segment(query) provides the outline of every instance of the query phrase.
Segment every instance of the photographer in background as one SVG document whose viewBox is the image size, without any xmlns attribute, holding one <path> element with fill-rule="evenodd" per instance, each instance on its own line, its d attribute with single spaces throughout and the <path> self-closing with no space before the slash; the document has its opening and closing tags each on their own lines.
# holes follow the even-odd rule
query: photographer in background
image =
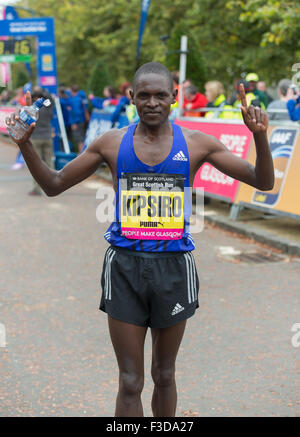
<svg viewBox="0 0 300 437">
<path fill-rule="evenodd" d="M 288 100 L 287 103 L 287 107 L 289 114 L 290 118 L 292 121 L 296 121 L 300 120 L 300 94 L 298 88 L 293 84 L 291 84 L 287 92 L 287 96 Z"/>
<path fill-rule="evenodd" d="M 280 80 L 278 84 L 277 91 L 279 98 L 279 99 L 272 101 L 268 106 L 267 111 L 269 119 L 270 120 L 290 120 L 290 116 L 289 116 L 288 112 L 284 113 L 278 112 L 269 112 L 271 109 L 271 111 L 282 110 L 287 110 L 287 101 L 289 100 L 288 93 L 289 87 L 290 87 L 292 83 L 290 79 L 285 79 L 285 78 Z"/>
</svg>

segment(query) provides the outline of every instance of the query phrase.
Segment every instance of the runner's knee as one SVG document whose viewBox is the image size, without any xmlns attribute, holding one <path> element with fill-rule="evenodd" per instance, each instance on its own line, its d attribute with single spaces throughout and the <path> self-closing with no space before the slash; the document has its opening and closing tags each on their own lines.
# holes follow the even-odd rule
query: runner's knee
<svg viewBox="0 0 300 437">
<path fill-rule="evenodd" d="M 140 395 L 143 389 L 144 383 L 144 376 L 137 373 L 127 372 L 121 372 L 120 375 L 120 389 L 122 393 L 126 396 L 135 396 Z"/>
<path fill-rule="evenodd" d="M 166 368 L 162 368 L 154 366 L 152 368 L 152 378 L 154 382 L 155 385 L 159 387 L 167 387 L 174 384 L 175 380 L 175 367 Z"/>
</svg>

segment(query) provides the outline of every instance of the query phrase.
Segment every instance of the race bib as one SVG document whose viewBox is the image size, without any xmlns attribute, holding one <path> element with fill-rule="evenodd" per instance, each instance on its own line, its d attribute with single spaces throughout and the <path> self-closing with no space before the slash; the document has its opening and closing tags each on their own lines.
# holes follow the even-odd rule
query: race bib
<svg viewBox="0 0 300 437">
<path fill-rule="evenodd" d="M 122 235 L 130 239 L 155 240 L 166 240 L 181 239 L 184 227 L 184 175 L 168 174 L 124 173 L 121 178 L 119 190 L 120 196 L 119 200 L 120 210 L 121 231 Z"/>
</svg>

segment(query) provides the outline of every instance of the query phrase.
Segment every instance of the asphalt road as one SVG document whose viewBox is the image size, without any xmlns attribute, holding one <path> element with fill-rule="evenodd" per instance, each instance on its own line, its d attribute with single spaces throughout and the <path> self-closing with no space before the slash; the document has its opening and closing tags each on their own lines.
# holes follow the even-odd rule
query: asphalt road
<svg viewBox="0 0 300 437">
<path fill-rule="evenodd" d="M 16 154 L 16 149 L 0 143 L 0 320 L 2 332 L 0 352 L 0 416 L 113 416 L 118 377 L 118 371 L 108 333 L 106 315 L 98 310 L 100 298 L 100 274 L 105 250 L 108 246 L 103 237 L 108 224 L 100 224 L 96 219 L 96 209 L 100 201 L 96 197 L 97 187 L 107 184 L 93 177 L 55 198 L 27 196 L 32 182 L 27 170 L 11 171 L 10 167 Z M 221 247 L 232 247 L 241 251 L 262 250 L 260 245 L 207 225 L 202 233 L 195 235 L 197 247 L 195 257 L 201 284 L 200 293 L 200 307 L 194 317 L 189 319 L 177 362 L 178 416 L 300 416 L 300 348 L 292 345 L 292 326 L 300 321 L 300 263 L 298 258 L 285 258 L 282 262 L 266 263 L 251 263 L 233 262 L 218 254 Z M 146 379 L 143 397 L 145 416 L 151 416 L 151 395 L 153 387 L 150 374 L 151 342 L 148 334 L 145 347 Z M 6 338 L 4 343 L 4 326 L 6 331 Z"/>
</svg>

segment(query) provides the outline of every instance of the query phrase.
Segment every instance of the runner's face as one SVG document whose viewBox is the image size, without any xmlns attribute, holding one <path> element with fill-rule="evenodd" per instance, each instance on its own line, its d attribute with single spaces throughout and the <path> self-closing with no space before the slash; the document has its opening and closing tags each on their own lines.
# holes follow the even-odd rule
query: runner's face
<svg viewBox="0 0 300 437">
<path fill-rule="evenodd" d="M 170 85 L 168 79 L 163 75 L 149 73 L 141 76 L 136 83 L 135 89 L 132 93 L 132 100 L 136 107 L 141 122 L 150 126 L 157 126 L 163 123 L 168 118 L 170 111 L 170 105 L 176 102 L 176 94 L 170 90 Z"/>
</svg>

